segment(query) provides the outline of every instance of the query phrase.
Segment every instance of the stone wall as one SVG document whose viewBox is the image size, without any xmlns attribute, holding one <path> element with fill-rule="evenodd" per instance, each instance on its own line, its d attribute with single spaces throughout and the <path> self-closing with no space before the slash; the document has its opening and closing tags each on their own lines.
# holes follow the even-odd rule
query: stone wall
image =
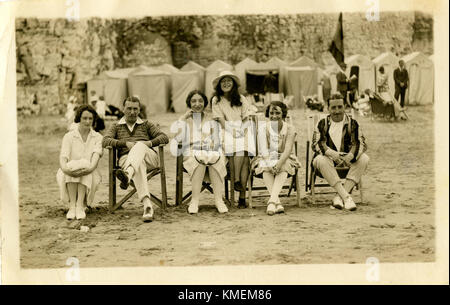
<svg viewBox="0 0 450 305">
<path fill-rule="evenodd" d="M 29 18 L 16 20 L 18 106 L 28 100 L 33 93 L 37 94 L 39 102 L 46 108 L 51 105 L 65 102 L 70 94 L 76 94 L 82 100 L 86 81 L 105 70 L 135 66 L 142 64 L 151 65 L 171 63 L 179 68 L 191 59 L 206 67 L 217 58 L 234 65 L 246 57 L 259 61 L 264 61 L 275 55 L 289 62 L 305 54 L 323 64 L 327 49 L 336 29 L 338 14 L 304 14 L 267 16 L 258 15 L 242 16 L 196 16 L 150 17 L 138 19 L 104 19 L 94 18 L 71 22 L 64 19 L 41 19 Z M 415 51 L 422 51 L 428 55 L 433 53 L 432 16 L 413 12 L 392 13 L 380 13 L 380 22 L 367 22 L 364 13 L 343 13 L 345 55 L 364 54 L 372 58 L 385 51 L 391 51 L 399 56 Z"/>
</svg>

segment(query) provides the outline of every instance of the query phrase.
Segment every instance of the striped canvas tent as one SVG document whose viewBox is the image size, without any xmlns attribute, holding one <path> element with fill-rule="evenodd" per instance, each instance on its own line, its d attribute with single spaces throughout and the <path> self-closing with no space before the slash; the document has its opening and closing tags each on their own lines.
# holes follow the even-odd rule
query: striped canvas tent
<svg viewBox="0 0 450 305">
<path fill-rule="evenodd" d="M 197 72 L 197 76 L 199 79 L 200 86 L 200 90 L 204 92 L 205 88 L 205 75 L 206 69 L 202 66 L 198 64 L 193 61 L 190 61 L 184 65 L 180 70 L 185 72 L 190 71 L 195 71 Z"/>
</svg>

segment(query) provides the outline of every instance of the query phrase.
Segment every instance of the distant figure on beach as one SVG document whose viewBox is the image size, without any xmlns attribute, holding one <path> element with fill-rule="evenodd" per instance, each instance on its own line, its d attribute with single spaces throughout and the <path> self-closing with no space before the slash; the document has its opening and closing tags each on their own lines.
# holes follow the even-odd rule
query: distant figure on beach
<svg viewBox="0 0 450 305">
<path fill-rule="evenodd" d="M 329 115 L 319 121 L 313 134 L 313 140 L 312 147 L 315 153 L 313 160 L 313 165 L 336 191 L 337 195 L 333 199 L 332 206 L 338 209 L 346 209 L 352 211 L 356 210 L 356 205 L 350 195 L 352 189 L 359 182 L 361 177 L 365 172 L 369 161 L 369 157 L 365 153 L 367 146 L 360 126 L 357 121 L 348 116 L 344 110 L 344 101 L 339 93 L 331 97 L 329 103 Z M 335 167 L 344 167 L 350 168 L 343 185 Z"/>
<path fill-rule="evenodd" d="M 92 204 L 96 191 L 101 181 L 101 176 L 97 170 L 97 166 L 102 153 L 102 136 L 92 129 L 98 116 L 96 112 L 90 105 L 83 105 L 78 107 L 75 115 L 74 122 L 79 124 L 74 129 L 65 134 L 62 143 L 60 155 L 60 168 L 57 173 L 57 180 L 60 191 L 60 199 L 65 203 L 69 205 L 69 210 L 66 216 L 67 220 L 78 219 L 84 219 L 86 216 L 85 209 Z"/>
<path fill-rule="evenodd" d="M 409 79 L 408 72 L 405 67 L 405 64 L 403 60 L 399 60 L 399 67 L 394 70 L 394 74 L 395 90 L 394 96 L 397 101 L 399 101 L 400 102 L 400 106 L 403 108 L 405 105 L 405 98 L 406 90 L 408 87 L 409 83 Z M 400 97 L 400 101 L 399 100 L 399 96 Z"/>
<path fill-rule="evenodd" d="M 270 93 L 277 93 L 277 80 L 272 71 L 268 71 L 270 72 L 264 76 L 263 84 L 264 88 L 264 92 L 265 94 Z"/>
</svg>

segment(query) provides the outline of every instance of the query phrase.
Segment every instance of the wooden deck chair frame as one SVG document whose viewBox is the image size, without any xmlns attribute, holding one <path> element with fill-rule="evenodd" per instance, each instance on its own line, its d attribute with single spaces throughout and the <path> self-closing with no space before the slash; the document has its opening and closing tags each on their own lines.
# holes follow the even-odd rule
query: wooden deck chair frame
<svg viewBox="0 0 450 305">
<path fill-rule="evenodd" d="M 318 115 L 313 116 L 308 116 L 308 139 L 306 143 L 306 160 L 305 183 L 305 192 L 311 196 L 312 204 L 315 204 L 315 194 L 336 194 L 335 190 L 330 191 L 316 192 L 316 188 L 333 188 L 327 183 L 316 183 L 317 177 L 322 178 L 325 182 L 325 180 L 317 169 L 313 165 L 312 136 L 313 129 L 314 129 L 318 122 Z M 348 167 L 341 167 L 336 169 L 338 174 L 341 179 L 345 179 L 349 169 Z M 354 187 L 359 190 L 360 194 L 360 203 L 364 203 L 363 193 L 362 186 L 362 177 L 359 183 Z M 347 113 L 351 118 L 351 114 Z"/>
<path fill-rule="evenodd" d="M 116 184 L 117 170 L 121 168 L 118 164 L 118 153 L 117 148 L 111 147 L 110 146 L 106 148 L 109 150 L 109 208 L 110 212 L 113 212 L 122 206 L 129 198 L 135 194 L 137 190 L 131 182 L 130 185 L 133 188 L 117 203 L 117 195 Z M 164 148 L 165 144 L 158 145 L 158 151 L 160 162 L 160 166 L 156 168 L 147 171 L 147 182 L 153 177 L 159 174 L 161 182 L 161 199 L 150 193 L 150 200 L 156 204 L 165 211 L 167 204 L 167 197 L 166 180 L 164 158 Z"/>
<path fill-rule="evenodd" d="M 295 189 L 296 193 L 296 202 L 299 207 L 301 206 L 301 196 L 300 177 L 299 168 L 296 168 L 294 175 L 288 175 L 291 179 L 290 185 L 283 185 L 282 189 L 288 189 L 288 193 L 281 193 L 278 197 L 290 197 L 292 190 Z M 253 181 L 255 177 L 262 179 L 262 175 L 256 175 L 254 170 L 250 169 L 248 181 L 248 189 L 249 207 L 253 209 L 253 198 L 259 198 L 270 197 L 270 194 L 263 194 L 253 195 L 253 191 L 266 190 L 268 189 L 264 186 L 253 186 Z M 254 128 L 255 141 L 256 155 L 258 155 L 258 148 L 257 125 L 257 119 L 255 116 L 251 116 L 252 124 Z M 298 158 L 297 138 L 294 143 L 295 154 Z"/>
<path fill-rule="evenodd" d="M 175 196 L 176 200 L 176 205 L 186 204 L 190 202 L 192 198 L 192 192 L 191 190 L 183 196 L 183 174 L 188 172 L 184 168 L 183 164 L 182 143 L 178 143 L 177 147 L 176 172 L 176 192 Z M 231 199 L 229 198 L 228 187 L 228 181 L 230 181 L 231 185 L 234 185 L 234 167 L 233 156 L 230 156 L 228 159 L 230 166 L 229 172 L 225 178 L 225 201 L 230 207 L 234 205 L 234 192 L 231 193 Z M 203 181 L 201 191 L 207 190 L 211 193 L 214 193 L 210 183 Z"/>
</svg>

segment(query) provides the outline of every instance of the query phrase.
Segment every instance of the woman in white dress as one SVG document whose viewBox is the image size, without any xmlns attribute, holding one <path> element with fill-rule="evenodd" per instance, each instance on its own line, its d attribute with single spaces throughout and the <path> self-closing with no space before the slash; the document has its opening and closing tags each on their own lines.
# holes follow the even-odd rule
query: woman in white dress
<svg viewBox="0 0 450 305">
<path fill-rule="evenodd" d="M 212 109 L 213 119 L 219 121 L 221 127 L 225 129 L 224 138 L 225 155 L 236 153 L 234 158 L 235 178 L 234 190 L 239 191 L 239 197 L 238 208 L 247 208 L 245 200 L 246 192 L 246 187 L 249 171 L 249 157 L 244 155 L 246 151 L 250 155 L 254 155 L 255 148 L 250 131 L 250 124 L 249 116 L 251 112 L 250 104 L 244 96 L 239 94 L 238 88 L 240 85 L 240 80 L 236 75 L 228 71 L 222 71 L 219 76 L 213 80 L 213 87 L 215 91 L 212 101 Z"/>
<path fill-rule="evenodd" d="M 101 177 L 97 169 L 98 162 L 102 154 L 102 136 L 93 130 L 93 126 L 97 118 L 97 114 L 93 107 L 88 105 L 79 106 L 76 112 L 74 121 L 78 126 L 65 134 L 62 143 L 60 157 L 60 167 L 56 176 L 60 191 L 60 197 L 63 202 L 69 205 L 69 210 L 66 216 L 68 220 L 77 219 L 84 219 L 86 216 L 85 211 L 86 207 L 91 205 L 93 201 L 95 193 L 101 181 Z"/>
<path fill-rule="evenodd" d="M 267 145 L 263 145 L 264 149 L 260 151 L 257 157 L 253 159 L 251 165 L 254 170 L 256 175 L 262 174 L 265 185 L 271 195 L 267 204 L 267 215 L 273 215 L 276 213 L 283 213 L 284 209 L 279 198 L 279 194 L 289 174 L 294 176 L 296 168 L 300 167 L 300 163 L 297 158 L 294 152 L 294 146 L 296 134 L 295 127 L 289 124 L 285 120 L 288 112 L 287 107 L 284 103 L 276 101 L 271 103 L 267 108 L 265 115 L 268 119 L 265 121 L 265 133 L 257 135 L 260 141 L 264 141 Z"/>
<path fill-rule="evenodd" d="M 180 125 L 182 131 L 181 138 L 183 145 L 183 163 L 184 167 L 190 176 L 192 183 L 192 200 L 188 208 L 189 214 L 196 214 L 198 211 L 200 194 L 203 180 L 211 181 L 213 188 L 215 204 L 219 213 L 226 213 L 228 210 L 222 199 L 224 180 L 226 173 L 226 159 L 221 148 L 221 140 L 219 127 L 217 122 L 212 120 L 204 111 L 209 102 L 206 97 L 201 91 L 196 90 L 189 92 L 186 102 L 189 109 L 179 120 Z"/>
</svg>

